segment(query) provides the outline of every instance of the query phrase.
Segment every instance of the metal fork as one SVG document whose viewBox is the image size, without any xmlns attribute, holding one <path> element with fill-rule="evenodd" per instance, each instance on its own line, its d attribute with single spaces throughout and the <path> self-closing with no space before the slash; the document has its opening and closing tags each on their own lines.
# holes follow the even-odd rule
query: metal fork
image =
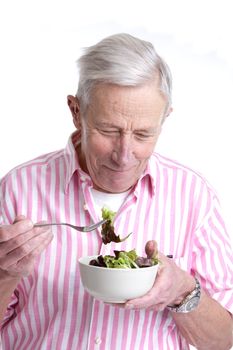
<svg viewBox="0 0 233 350">
<path fill-rule="evenodd" d="M 59 225 L 63 225 L 68 226 L 78 231 L 83 232 L 89 232 L 94 230 L 101 225 L 107 221 L 108 220 L 102 220 L 98 222 L 89 226 L 78 226 L 67 223 L 42 223 L 34 224 L 34 227 L 52 226 L 55 225 L 55 226 Z"/>
</svg>

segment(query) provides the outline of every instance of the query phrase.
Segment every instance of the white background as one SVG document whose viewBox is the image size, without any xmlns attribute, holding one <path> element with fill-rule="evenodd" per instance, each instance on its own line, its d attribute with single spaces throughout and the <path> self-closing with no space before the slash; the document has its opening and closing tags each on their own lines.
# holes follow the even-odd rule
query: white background
<svg viewBox="0 0 233 350">
<path fill-rule="evenodd" d="M 232 102 L 233 80 L 233 60 L 232 37 L 233 27 L 231 1 L 173 0 L 150 1 L 122 0 L 113 1 L 31 0 L 8 0 L 0 4 L 0 116 L 1 120 L 0 147 L 0 177 L 16 165 L 42 154 L 64 147 L 68 137 L 74 128 L 66 103 L 67 94 L 75 94 L 78 78 L 75 62 L 81 52 L 81 48 L 95 43 L 104 37 L 117 32 L 125 32 L 153 42 L 159 54 L 163 56 L 169 64 L 173 74 L 174 84 L 173 103 L 174 111 L 166 122 L 157 147 L 157 151 L 181 162 L 202 173 L 216 189 L 222 204 L 229 232 L 233 238 L 232 204 L 233 188 L 232 151 L 233 147 L 232 128 L 233 109 Z"/>
</svg>

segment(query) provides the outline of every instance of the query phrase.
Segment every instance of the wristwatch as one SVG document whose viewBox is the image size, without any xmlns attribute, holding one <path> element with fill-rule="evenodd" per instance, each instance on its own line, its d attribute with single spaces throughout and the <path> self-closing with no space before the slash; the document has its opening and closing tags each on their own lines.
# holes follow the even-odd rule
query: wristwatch
<svg viewBox="0 0 233 350">
<path fill-rule="evenodd" d="M 195 309 L 198 305 L 200 300 L 201 292 L 201 288 L 200 283 L 196 277 L 195 279 L 196 283 L 195 288 L 191 293 L 187 295 L 183 301 L 178 305 L 171 306 L 169 305 L 166 307 L 170 310 L 174 312 L 181 313 L 186 313 L 190 312 Z"/>
</svg>

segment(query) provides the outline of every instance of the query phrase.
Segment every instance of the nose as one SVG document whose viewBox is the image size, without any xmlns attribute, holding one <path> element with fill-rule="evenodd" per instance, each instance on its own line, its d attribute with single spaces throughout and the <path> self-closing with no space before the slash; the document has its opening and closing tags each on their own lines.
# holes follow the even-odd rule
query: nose
<svg viewBox="0 0 233 350">
<path fill-rule="evenodd" d="M 131 135 L 125 133 L 120 135 L 114 148 L 112 155 L 112 160 L 120 166 L 124 166 L 126 165 L 132 160 L 133 156 L 133 148 Z"/>
</svg>

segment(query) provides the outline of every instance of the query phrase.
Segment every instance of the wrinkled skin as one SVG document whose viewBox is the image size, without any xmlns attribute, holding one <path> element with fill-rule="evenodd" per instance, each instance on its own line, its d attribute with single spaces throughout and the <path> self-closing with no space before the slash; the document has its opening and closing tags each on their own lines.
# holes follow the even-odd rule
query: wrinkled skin
<svg viewBox="0 0 233 350">
<path fill-rule="evenodd" d="M 130 309 L 149 309 L 159 311 L 161 311 L 165 309 L 167 305 L 175 305 L 180 303 L 188 293 L 194 289 L 195 285 L 195 279 L 186 272 L 182 270 L 175 264 L 173 260 L 167 257 L 161 253 L 157 251 L 157 245 L 155 241 L 149 241 L 146 243 L 145 250 L 148 258 L 158 255 L 160 263 L 160 267 L 153 286 L 149 292 L 145 295 L 139 298 L 134 299 L 129 301 L 125 304 L 114 304 L 117 306 L 124 307 Z"/>
<path fill-rule="evenodd" d="M 18 216 L 12 225 L 5 225 L 0 227 L 0 277 L 6 278 L 9 277 L 19 279 L 30 274 L 33 269 L 34 265 L 36 259 L 52 240 L 53 236 L 50 228 L 34 228 L 31 220 L 27 219 L 23 216 Z"/>
<path fill-rule="evenodd" d="M 93 182 L 94 188 L 103 192 L 116 193 L 124 192 L 134 186 L 146 167 L 149 159 L 154 150 L 157 141 L 160 134 L 164 117 L 168 115 L 171 110 L 167 111 L 167 101 L 158 88 L 158 83 L 154 81 L 142 86 L 133 87 L 127 86 L 120 86 L 108 84 L 102 84 L 98 86 L 92 91 L 90 103 L 84 113 L 80 107 L 80 102 L 75 96 L 68 96 L 68 104 L 71 111 L 76 128 L 80 131 L 81 143 L 77 151 L 81 168 L 90 175 Z"/>
</svg>

